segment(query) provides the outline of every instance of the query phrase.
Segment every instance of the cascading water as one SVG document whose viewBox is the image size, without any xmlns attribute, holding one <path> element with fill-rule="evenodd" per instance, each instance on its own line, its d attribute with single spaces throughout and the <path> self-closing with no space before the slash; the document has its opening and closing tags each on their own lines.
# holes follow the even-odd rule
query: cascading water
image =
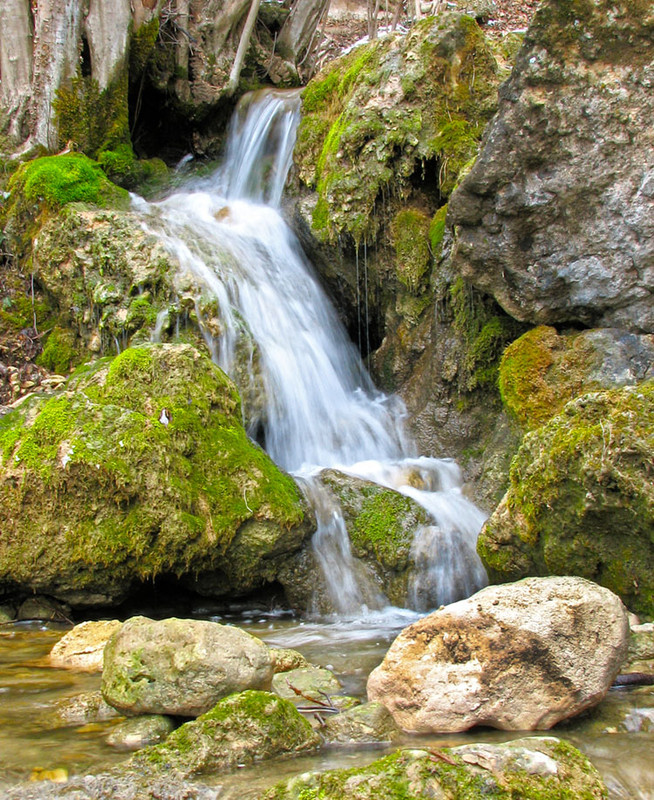
<svg viewBox="0 0 654 800">
<path fill-rule="evenodd" d="M 152 205 L 136 199 L 147 228 L 160 236 L 179 262 L 178 290 L 196 295 L 196 312 L 218 365 L 237 380 L 243 393 L 263 395 L 250 415 L 250 434 L 263 433 L 265 448 L 278 465 L 305 480 L 320 524 L 312 543 L 332 593 L 331 604 L 339 613 L 355 615 L 364 609 L 381 608 L 388 602 L 353 558 L 340 508 L 315 476 L 320 469 L 329 467 L 377 482 L 412 497 L 429 512 L 435 522 L 415 535 L 414 560 L 421 568 L 412 588 L 413 603 L 422 610 L 469 594 L 484 585 L 486 575 L 475 553 L 475 540 L 484 518 L 479 510 L 462 496 L 457 468 L 451 461 L 415 457 L 403 431 L 403 407 L 399 399 L 383 395 L 374 388 L 355 347 L 349 342 L 335 312 L 313 274 L 296 239 L 278 211 L 292 156 L 299 113 L 299 92 L 268 92 L 244 97 L 232 121 L 225 163 L 213 176 Z M 210 324 L 203 309 L 212 304 L 217 305 L 216 323 Z"/>
</svg>

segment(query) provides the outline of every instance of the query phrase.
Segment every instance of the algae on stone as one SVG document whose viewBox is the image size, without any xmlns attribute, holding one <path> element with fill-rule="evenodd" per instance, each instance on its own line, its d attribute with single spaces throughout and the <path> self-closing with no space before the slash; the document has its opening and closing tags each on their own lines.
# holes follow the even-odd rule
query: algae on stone
<svg viewBox="0 0 654 800">
<path fill-rule="evenodd" d="M 546 424 L 525 436 L 511 467 L 510 487 L 503 500 L 482 529 L 477 548 L 492 581 L 511 581 L 527 575 L 578 575 L 592 580 L 616 592 L 631 610 L 650 616 L 654 614 L 654 382 L 637 386 L 585 394 L 571 401 Z"/>
<path fill-rule="evenodd" d="M 184 724 L 174 732 L 161 744 L 142 750 L 124 765 L 123 770 L 149 774 L 172 772 L 177 775 L 188 776 L 233 769 L 238 766 L 273 757 L 300 753 L 316 748 L 321 740 L 291 702 L 268 692 L 249 690 L 224 698 L 211 710 L 194 720 Z"/>
<path fill-rule="evenodd" d="M 403 39 L 389 37 L 358 48 L 334 62 L 309 83 L 303 94 L 303 114 L 295 154 L 301 180 L 319 193 L 313 216 L 313 232 L 318 237 L 334 241 L 338 235 L 348 233 L 355 242 L 373 241 L 379 231 L 382 214 L 378 206 L 386 195 L 401 196 L 410 190 L 410 178 L 428 161 L 437 162 L 438 186 L 433 188 L 444 198 L 450 193 L 460 169 L 475 155 L 482 130 L 494 112 L 498 80 L 496 62 L 480 28 L 472 18 L 452 13 L 418 22 Z"/>
<path fill-rule="evenodd" d="M 263 795 L 263 800 L 341 800 L 346 797 L 355 800 L 412 800 L 427 797 L 443 798 L 449 800 L 476 800 L 482 797 L 491 800 L 508 800 L 519 797 L 526 800 L 606 800 L 608 793 L 598 773 L 585 756 L 565 741 L 548 737 L 519 739 L 505 744 L 470 744 L 436 751 L 403 749 L 374 762 L 367 767 L 335 770 L 319 773 L 304 773 L 271 789 Z"/>
<path fill-rule="evenodd" d="M 377 576 L 379 584 L 390 601 L 399 605 L 406 603 L 412 565 L 411 548 L 417 529 L 432 523 L 428 513 L 411 498 L 384 486 L 329 469 L 320 473 L 320 480 L 338 499 L 355 556 L 363 560 Z"/>
<path fill-rule="evenodd" d="M 274 578 L 286 554 L 298 548 L 308 531 L 304 502 L 291 478 L 282 474 L 262 450 L 248 440 L 241 423 L 239 398 L 235 386 L 208 358 L 189 345 L 158 345 L 126 349 L 120 356 L 81 368 L 71 377 L 66 391 L 50 399 L 34 397 L 0 420 L 0 582 L 5 586 L 44 592 L 86 605 L 117 600 L 135 583 L 168 574 L 191 577 L 211 572 L 215 592 L 246 591 Z M 238 560 L 232 544 L 253 535 L 258 545 L 246 564 Z"/>
</svg>

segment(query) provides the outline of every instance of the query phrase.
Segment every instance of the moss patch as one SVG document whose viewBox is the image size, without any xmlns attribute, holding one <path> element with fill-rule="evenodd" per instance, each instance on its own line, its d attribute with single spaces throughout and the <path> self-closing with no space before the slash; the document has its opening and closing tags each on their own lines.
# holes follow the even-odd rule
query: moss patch
<svg viewBox="0 0 654 800">
<path fill-rule="evenodd" d="M 504 745 L 486 745 L 482 756 L 493 758 L 493 770 L 475 764 L 475 745 L 444 749 L 436 755 L 425 750 L 403 750 L 378 760 L 363 768 L 337 770 L 321 773 L 306 773 L 270 790 L 263 795 L 264 800 L 339 800 L 344 797 L 360 800 L 411 800 L 424 797 L 446 797 L 450 800 L 477 800 L 482 797 L 497 800 L 605 800 L 607 792 L 597 772 L 583 755 L 569 744 L 551 739 L 524 739 Z M 557 768 L 555 773 L 538 774 L 523 765 L 544 757 L 555 760 Z"/>
<path fill-rule="evenodd" d="M 461 392 L 470 392 L 477 389 L 496 390 L 499 364 L 501 356 L 508 343 L 515 339 L 525 328 L 503 312 L 493 299 L 484 295 L 465 282 L 463 278 L 458 278 L 448 287 L 443 315 L 452 314 L 452 327 L 461 344 L 461 357 L 456 368 L 458 385 Z"/>
<path fill-rule="evenodd" d="M 426 215 L 417 209 L 407 208 L 398 212 L 391 224 L 391 232 L 396 254 L 396 267 L 398 278 L 401 284 L 412 293 L 417 294 L 426 288 L 426 279 L 432 261 L 429 246 L 430 221 Z"/>
<path fill-rule="evenodd" d="M 126 207 L 129 201 L 127 193 L 109 181 L 97 163 L 82 154 L 72 153 L 64 155 L 48 156 L 35 159 L 24 164 L 13 174 L 8 184 L 10 195 L 2 213 L 10 246 L 16 255 L 23 256 L 28 252 L 33 238 L 44 217 L 71 203 L 79 202 L 104 207 Z"/>
<path fill-rule="evenodd" d="M 654 384 L 647 383 L 636 387 L 586 394 L 568 403 L 560 414 L 526 436 L 511 466 L 510 487 L 503 502 L 486 523 L 478 541 L 478 550 L 493 581 L 515 580 L 526 575 L 577 575 L 594 581 L 616 592 L 630 609 L 651 616 L 654 612 Z"/>
</svg>

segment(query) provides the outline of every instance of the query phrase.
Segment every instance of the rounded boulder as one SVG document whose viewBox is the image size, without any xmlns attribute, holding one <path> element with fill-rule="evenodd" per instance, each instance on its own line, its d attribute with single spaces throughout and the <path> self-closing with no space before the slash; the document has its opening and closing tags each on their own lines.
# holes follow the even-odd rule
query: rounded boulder
<svg viewBox="0 0 654 800">
<path fill-rule="evenodd" d="M 220 699 L 232 693 L 252 689 L 270 690 L 273 673 L 272 659 L 269 650 L 263 642 L 237 628 L 208 621 L 171 618 L 155 622 L 145 617 L 135 617 L 125 622 L 106 647 L 102 687 L 103 698 L 111 705 L 129 715 L 150 714 L 196 717 L 212 708 Z"/>
<path fill-rule="evenodd" d="M 368 698 L 385 704 L 402 730 L 410 732 L 452 732 L 466 730 L 478 724 L 506 730 L 547 729 L 597 703 L 606 695 L 627 653 L 629 630 L 626 610 L 617 595 L 584 579 L 569 577 L 549 578 L 528 578 L 514 584 L 488 587 L 469 598 L 440 609 L 403 630 L 391 646 L 382 664 L 371 673 L 368 684 Z"/>
</svg>

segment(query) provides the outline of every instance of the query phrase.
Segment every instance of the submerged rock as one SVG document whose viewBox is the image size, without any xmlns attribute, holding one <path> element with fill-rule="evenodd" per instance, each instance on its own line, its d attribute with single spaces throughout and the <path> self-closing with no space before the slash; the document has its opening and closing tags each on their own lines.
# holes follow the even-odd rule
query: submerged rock
<svg viewBox="0 0 654 800">
<path fill-rule="evenodd" d="M 59 668 L 92 672 L 102 672 L 103 666 L 105 645 L 113 634 L 121 627 L 122 623 L 116 619 L 107 621 L 87 621 L 76 626 L 57 642 L 49 653 L 48 660 L 51 666 Z"/>
<path fill-rule="evenodd" d="M 169 774 L 164 776 L 124 775 L 102 773 L 97 775 L 71 776 L 64 784 L 47 781 L 18 786 L 5 790 L 4 797 L 8 800 L 142 800 L 153 798 L 159 798 L 167 800 L 219 800 L 223 790 L 219 787 L 211 787 L 191 782 Z"/>
<path fill-rule="evenodd" d="M 175 722 L 169 717 L 162 715 L 144 715 L 127 720 L 116 726 L 106 737 L 107 744 L 115 749 L 125 751 L 132 751 L 155 745 L 163 741 L 175 728 Z"/>
<path fill-rule="evenodd" d="M 237 628 L 208 621 L 172 618 L 156 621 L 143 617 L 135 617 L 125 622 L 106 647 L 102 687 L 103 696 L 110 705 L 131 715 L 148 713 L 190 717 L 206 713 L 220 699 L 230 694 L 248 689 L 270 689 L 273 673 L 269 649 L 260 640 Z"/>
<path fill-rule="evenodd" d="M 510 80 L 501 88 L 499 111 L 486 134 L 480 157 L 449 200 L 448 224 L 457 229 L 452 265 L 480 289 L 492 293 L 505 310 L 520 320 L 546 324 L 580 322 L 588 326 L 615 326 L 643 332 L 654 332 L 654 178 L 650 130 L 654 107 L 651 86 L 652 6 L 635 0 L 616 5 L 610 0 L 585 0 L 572 4 L 549 0 L 541 4 L 528 31 Z"/>
<path fill-rule="evenodd" d="M 115 708 L 106 703 L 99 690 L 81 694 L 61 701 L 56 705 L 54 720 L 56 726 L 73 727 L 115 719 L 121 715 Z"/>
<path fill-rule="evenodd" d="M 48 399 L 36 396 L 0 419 L 0 530 L 0 585 L 47 593 L 78 605 L 108 604 L 120 600 L 136 583 L 162 575 L 212 577 L 202 586 L 208 594 L 244 593 L 275 579 L 287 556 L 299 548 L 312 527 L 305 503 L 292 479 L 280 472 L 266 454 L 248 439 L 241 423 L 239 398 L 234 384 L 209 359 L 190 345 L 155 345 L 128 349 L 115 359 L 104 359 L 75 373 L 64 392 Z"/>
<path fill-rule="evenodd" d="M 328 744 L 378 743 L 393 741 L 401 736 L 401 732 L 395 723 L 391 714 L 380 702 L 370 702 L 344 711 L 339 714 L 326 718 L 320 732 Z"/>
<path fill-rule="evenodd" d="M 307 722 L 289 701 L 267 692 L 247 691 L 232 695 L 219 702 L 213 709 L 194 720 L 186 723 L 171 734 L 164 743 L 141 751 L 129 760 L 123 767 L 124 771 L 148 774 L 164 773 L 184 777 L 210 772 L 219 772 L 276 756 L 305 752 L 316 747 L 320 741 Z"/>
<path fill-rule="evenodd" d="M 607 791 L 598 773 L 584 755 L 566 742 L 552 737 L 519 739 L 505 744 L 472 744 L 440 750 L 405 749 L 374 762 L 367 767 L 301 774 L 284 784 L 280 784 L 263 795 L 263 800 L 302 800 L 315 797 L 324 800 L 363 800 L 399 798 L 476 798 L 487 797 L 502 800 L 518 797 L 528 800 L 559 797 L 580 798 L 587 800 L 605 800 Z"/>
<path fill-rule="evenodd" d="M 467 599 L 447 606 L 409 626 L 395 639 L 381 665 L 369 675 L 368 698 L 385 704 L 402 730 L 410 732 L 458 732 L 480 724 L 508 730 L 545 729 L 598 703 L 609 689 L 626 655 L 628 644 L 628 619 L 620 599 L 607 590 L 581 578 L 556 578 L 529 578 L 511 585 L 488 587 Z"/>
<path fill-rule="evenodd" d="M 531 574 L 575 574 L 591 579 L 617 593 L 631 610 L 648 615 L 654 614 L 654 486 L 652 468 L 654 461 L 654 383 L 584 395 L 568 403 L 561 413 L 526 436 L 512 464 L 509 490 L 482 530 L 477 547 L 492 581 L 513 580 Z"/>
</svg>

